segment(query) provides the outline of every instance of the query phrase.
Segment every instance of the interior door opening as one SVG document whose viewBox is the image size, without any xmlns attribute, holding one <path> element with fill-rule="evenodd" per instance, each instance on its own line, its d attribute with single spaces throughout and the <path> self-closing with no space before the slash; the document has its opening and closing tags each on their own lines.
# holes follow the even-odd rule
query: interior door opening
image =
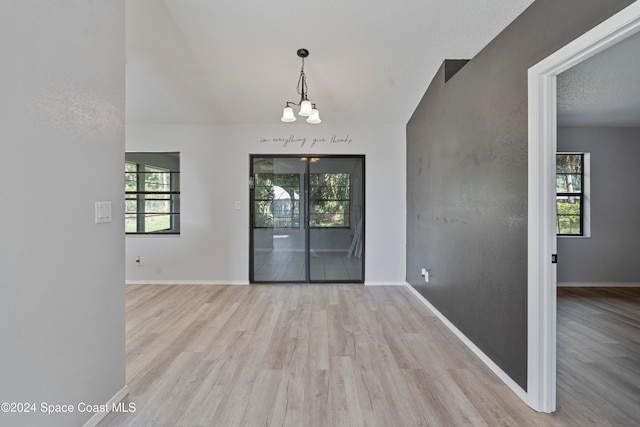
<svg viewBox="0 0 640 427">
<path fill-rule="evenodd" d="M 554 412 L 556 408 L 556 368 L 557 282 L 555 265 L 550 262 L 552 254 L 557 253 L 555 198 L 555 158 L 557 150 L 557 121 L 556 76 L 562 72 L 636 33 L 640 30 L 640 2 L 635 2 L 533 66 L 528 70 L 528 109 L 529 113 L 528 152 L 528 313 L 528 354 L 527 403 L 534 409 L 541 412 Z"/>
<path fill-rule="evenodd" d="M 364 283 L 364 242 L 365 232 L 364 179 L 364 156 L 302 156 L 250 155 L 250 162 L 250 283 Z"/>
</svg>

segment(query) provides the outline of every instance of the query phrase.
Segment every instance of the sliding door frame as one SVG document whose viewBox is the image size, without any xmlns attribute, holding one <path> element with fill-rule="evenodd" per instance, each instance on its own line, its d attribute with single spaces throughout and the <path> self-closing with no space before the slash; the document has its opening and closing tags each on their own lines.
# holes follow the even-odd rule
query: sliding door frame
<svg viewBox="0 0 640 427">
<path fill-rule="evenodd" d="M 249 220 L 249 284 L 264 284 L 287 283 L 299 284 L 322 283 L 330 283 L 363 284 L 365 280 L 365 271 L 366 249 L 365 241 L 366 219 L 366 168 L 365 155 L 299 154 L 250 154 L 250 179 L 249 206 L 250 211 Z M 311 158 L 330 159 L 360 159 L 362 171 L 361 197 L 362 201 L 362 232 L 361 280 L 311 280 L 310 262 L 311 252 L 311 231 L 309 213 L 309 183 Z M 301 197 L 304 204 L 304 218 L 301 218 L 301 227 L 304 227 L 305 249 L 305 279 L 298 281 L 293 280 L 277 281 L 254 280 L 255 265 L 254 252 L 254 229 L 255 213 L 254 162 L 255 158 L 277 158 L 305 160 L 305 171 L 301 181 L 302 186 Z"/>
</svg>

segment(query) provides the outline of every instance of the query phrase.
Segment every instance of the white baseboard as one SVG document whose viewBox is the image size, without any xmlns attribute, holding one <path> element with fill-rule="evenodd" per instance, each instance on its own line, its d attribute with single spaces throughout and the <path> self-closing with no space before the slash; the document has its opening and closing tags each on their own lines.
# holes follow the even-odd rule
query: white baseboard
<svg viewBox="0 0 640 427">
<path fill-rule="evenodd" d="M 470 349 L 481 361 L 505 383 L 522 401 L 528 404 L 527 392 L 523 389 L 479 348 L 470 340 L 423 296 L 414 288 L 409 284 L 405 282 L 405 286 L 431 311 Z"/>
<path fill-rule="evenodd" d="M 106 404 L 106 408 L 110 410 L 103 412 L 96 412 L 82 427 L 95 427 L 111 412 L 111 408 L 125 398 L 129 393 L 127 385 L 125 385 L 122 389 L 115 394 Z"/>
<path fill-rule="evenodd" d="M 224 281 L 226 280 L 126 280 L 126 285 L 249 285 L 249 281 L 230 280 Z"/>
<path fill-rule="evenodd" d="M 364 282 L 365 286 L 407 286 L 406 282 L 398 281 L 366 281 Z"/>
<path fill-rule="evenodd" d="M 126 280 L 126 285 L 243 285 L 250 285 L 249 281 L 228 280 L 230 281 L 218 280 Z M 406 282 L 396 281 L 365 281 L 365 286 L 406 286 Z"/>
<path fill-rule="evenodd" d="M 640 283 L 626 282 L 558 282 L 556 287 L 640 287 Z"/>
</svg>

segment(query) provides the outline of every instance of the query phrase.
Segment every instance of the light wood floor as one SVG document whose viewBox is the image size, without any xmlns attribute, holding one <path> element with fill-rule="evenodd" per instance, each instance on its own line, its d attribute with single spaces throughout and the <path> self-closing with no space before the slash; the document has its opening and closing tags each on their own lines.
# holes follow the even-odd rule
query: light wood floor
<svg viewBox="0 0 640 427">
<path fill-rule="evenodd" d="M 567 384 L 576 399 L 560 399 L 564 391 L 559 390 L 560 410 L 554 415 L 536 413 L 522 402 L 491 372 L 433 315 L 404 287 L 366 287 L 358 285 L 253 285 L 249 286 L 127 286 L 127 380 L 130 392 L 124 403 L 135 402 L 136 413 L 109 415 L 99 426 L 393 426 L 562 426 L 608 425 L 618 421 L 600 407 L 601 400 L 575 403 L 580 394 L 590 396 L 576 383 Z M 626 380 L 630 387 L 638 381 L 637 375 Z"/>
<path fill-rule="evenodd" d="M 557 405 L 559 414 L 576 421 L 576 425 L 625 426 L 640 426 L 640 288 L 558 288 L 557 364 Z M 585 406 L 592 409 L 586 411 Z"/>
</svg>

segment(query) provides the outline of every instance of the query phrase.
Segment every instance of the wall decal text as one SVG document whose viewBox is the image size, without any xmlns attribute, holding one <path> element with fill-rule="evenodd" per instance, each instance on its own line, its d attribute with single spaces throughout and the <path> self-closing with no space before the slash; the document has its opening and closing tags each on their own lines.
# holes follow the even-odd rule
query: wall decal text
<svg viewBox="0 0 640 427">
<path fill-rule="evenodd" d="M 350 144 L 352 140 L 349 135 L 343 136 L 332 135 L 331 137 L 303 137 L 293 134 L 287 137 L 260 138 L 260 144 L 267 144 L 271 143 L 280 145 L 284 148 L 291 144 L 294 145 L 299 145 L 301 148 L 306 146 L 312 148 L 317 144 Z"/>
</svg>

